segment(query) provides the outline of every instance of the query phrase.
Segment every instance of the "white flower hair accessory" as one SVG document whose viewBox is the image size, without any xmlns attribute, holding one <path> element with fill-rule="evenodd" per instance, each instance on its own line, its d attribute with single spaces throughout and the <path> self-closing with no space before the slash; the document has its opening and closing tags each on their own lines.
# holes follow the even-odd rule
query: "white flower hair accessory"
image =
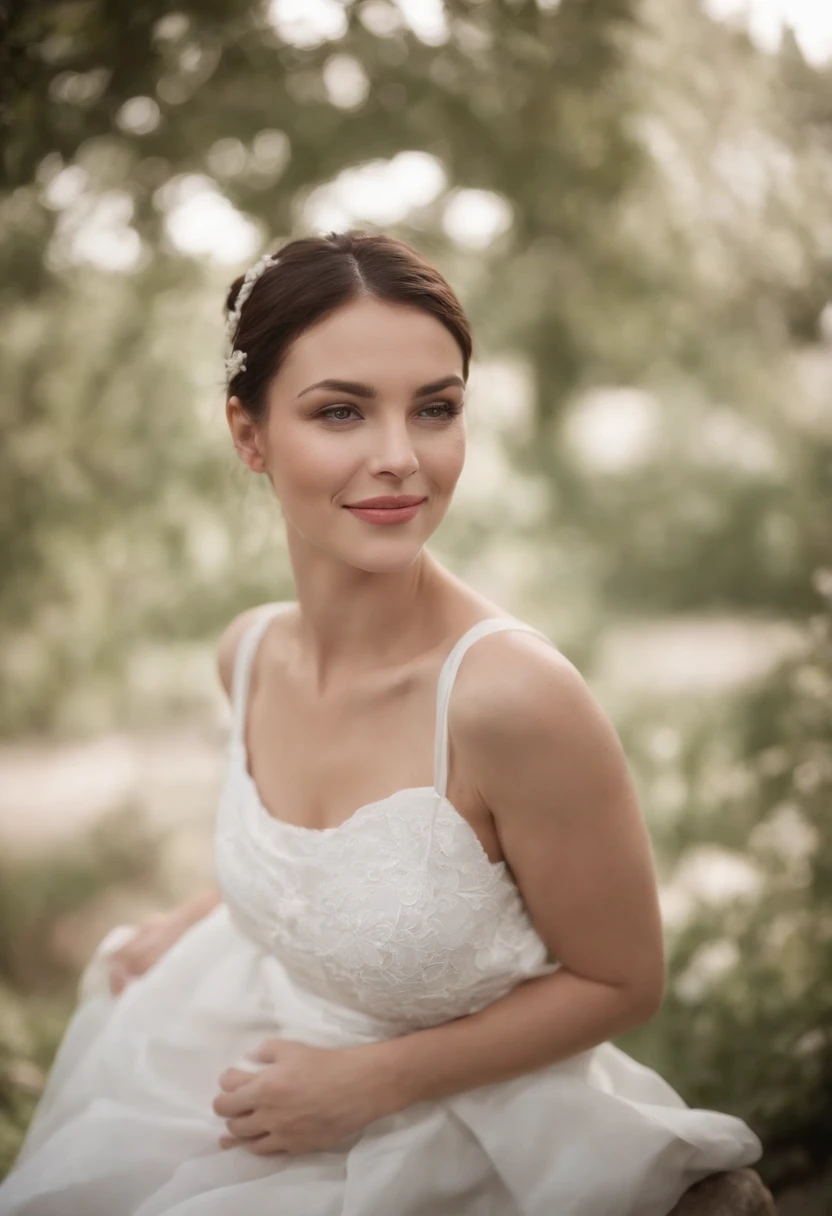
<svg viewBox="0 0 832 1216">
<path fill-rule="evenodd" d="M 229 312 L 226 322 L 226 336 L 232 349 L 224 362 L 228 381 L 246 368 L 246 352 L 232 347 L 243 307 L 251 292 L 255 282 L 278 258 L 278 254 L 267 254 L 262 257 L 246 272 L 235 301 L 233 309 Z"/>
</svg>

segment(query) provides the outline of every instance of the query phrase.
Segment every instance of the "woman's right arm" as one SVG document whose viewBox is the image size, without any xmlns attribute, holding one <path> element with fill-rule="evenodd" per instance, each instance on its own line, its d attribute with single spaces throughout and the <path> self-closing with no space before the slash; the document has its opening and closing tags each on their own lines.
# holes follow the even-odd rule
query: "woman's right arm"
<svg viewBox="0 0 832 1216">
<path fill-rule="evenodd" d="M 230 702 L 232 698 L 232 685 L 235 656 L 242 636 L 258 611 L 255 607 L 244 611 L 236 616 L 224 630 L 220 637 L 217 647 L 217 669 L 221 683 Z M 195 923 L 206 915 L 221 902 L 222 896 L 217 886 L 212 886 L 176 909 L 186 927 Z"/>
<path fill-rule="evenodd" d="M 111 992 L 115 995 L 121 991 L 130 978 L 144 973 L 167 951 L 182 934 L 211 912 L 223 899 L 218 887 L 212 886 L 172 909 L 154 914 L 139 926 L 136 932 L 125 945 L 111 955 L 109 974 Z M 258 610 L 252 608 L 237 615 L 225 629 L 219 639 L 217 650 L 217 664 L 220 681 L 230 701 L 232 697 L 232 684 L 235 655 L 242 636 Z"/>
<path fill-rule="evenodd" d="M 232 686 L 235 657 L 242 636 L 259 609 L 255 608 L 244 611 L 236 616 L 224 630 L 219 639 L 217 647 L 217 668 L 220 681 L 230 702 L 232 698 Z M 222 898 L 220 891 L 216 886 L 212 886 L 176 909 L 186 926 L 196 923 L 218 905 Z"/>
</svg>

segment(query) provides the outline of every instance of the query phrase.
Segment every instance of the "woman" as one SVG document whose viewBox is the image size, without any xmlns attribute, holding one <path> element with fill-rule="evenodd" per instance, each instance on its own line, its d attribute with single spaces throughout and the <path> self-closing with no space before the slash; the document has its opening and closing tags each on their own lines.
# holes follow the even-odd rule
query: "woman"
<svg viewBox="0 0 832 1216">
<path fill-rule="evenodd" d="M 667 1083 L 608 1042 L 658 1010 L 665 980 L 661 925 L 649 842 L 616 733 L 574 668 L 543 635 L 453 577 L 424 547 L 449 508 L 465 455 L 464 393 L 472 347 L 467 320 L 447 283 L 409 247 L 384 236 L 349 233 L 296 241 L 257 263 L 230 291 L 227 419 L 238 455 L 251 472 L 268 476 L 283 510 L 298 601 L 259 606 L 232 621 L 219 642 L 219 669 L 232 703 L 232 738 L 214 839 L 217 890 L 136 932 L 123 925 L 103 940 L 82 978 L 81 996 L 15 1168 L 0 1191 L 2 1216 L 275 1216 L 665 1216 L 696 1180 L 753 1163 L 762 1152 L 758 1137 L 736 1116 L 689 1108 Z"/>
</svg>

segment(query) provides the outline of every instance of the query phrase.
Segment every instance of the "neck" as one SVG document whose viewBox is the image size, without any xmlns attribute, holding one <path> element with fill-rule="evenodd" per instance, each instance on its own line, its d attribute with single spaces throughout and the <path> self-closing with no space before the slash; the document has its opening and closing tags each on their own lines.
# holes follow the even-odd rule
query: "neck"
<svg viewBox="0 0 832 1216">
<path fill-rule="evenodd" d="M 302 663 L 309 673 L 309 680 L 319 695 L 349 679 L 400 666 L 441 645 L 452 628 L 448 590 L 453 577 L 424 548 L 415 562 L 405 570 L 388 574 L 360 571 L 352 567 L 334 573 L 332 565 L 294 570 L 300 611 L 299 642 Z"/>
</svg>

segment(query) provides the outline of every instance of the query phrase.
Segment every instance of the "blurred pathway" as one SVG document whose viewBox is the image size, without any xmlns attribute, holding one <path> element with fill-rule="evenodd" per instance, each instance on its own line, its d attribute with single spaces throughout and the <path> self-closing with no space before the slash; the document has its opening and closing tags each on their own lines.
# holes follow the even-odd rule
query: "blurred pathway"
<svg viewBox="0 0 832 1216">
<path fill-rule="evenodd" d="M 186 728 L 141 734 L 113 733 L 90 740 L 63 744 L 54 742 L 9 744 L 0 747 L 0 848 L 5 856 L 28 856 L 80 837 L 108 815 L 132 808 L 143 817 L 151 830 L 176 837 L 181 832 L 210 835 L 223 771 L 224 751 L 222 738 L 214 732 Z"/>
</svg>

